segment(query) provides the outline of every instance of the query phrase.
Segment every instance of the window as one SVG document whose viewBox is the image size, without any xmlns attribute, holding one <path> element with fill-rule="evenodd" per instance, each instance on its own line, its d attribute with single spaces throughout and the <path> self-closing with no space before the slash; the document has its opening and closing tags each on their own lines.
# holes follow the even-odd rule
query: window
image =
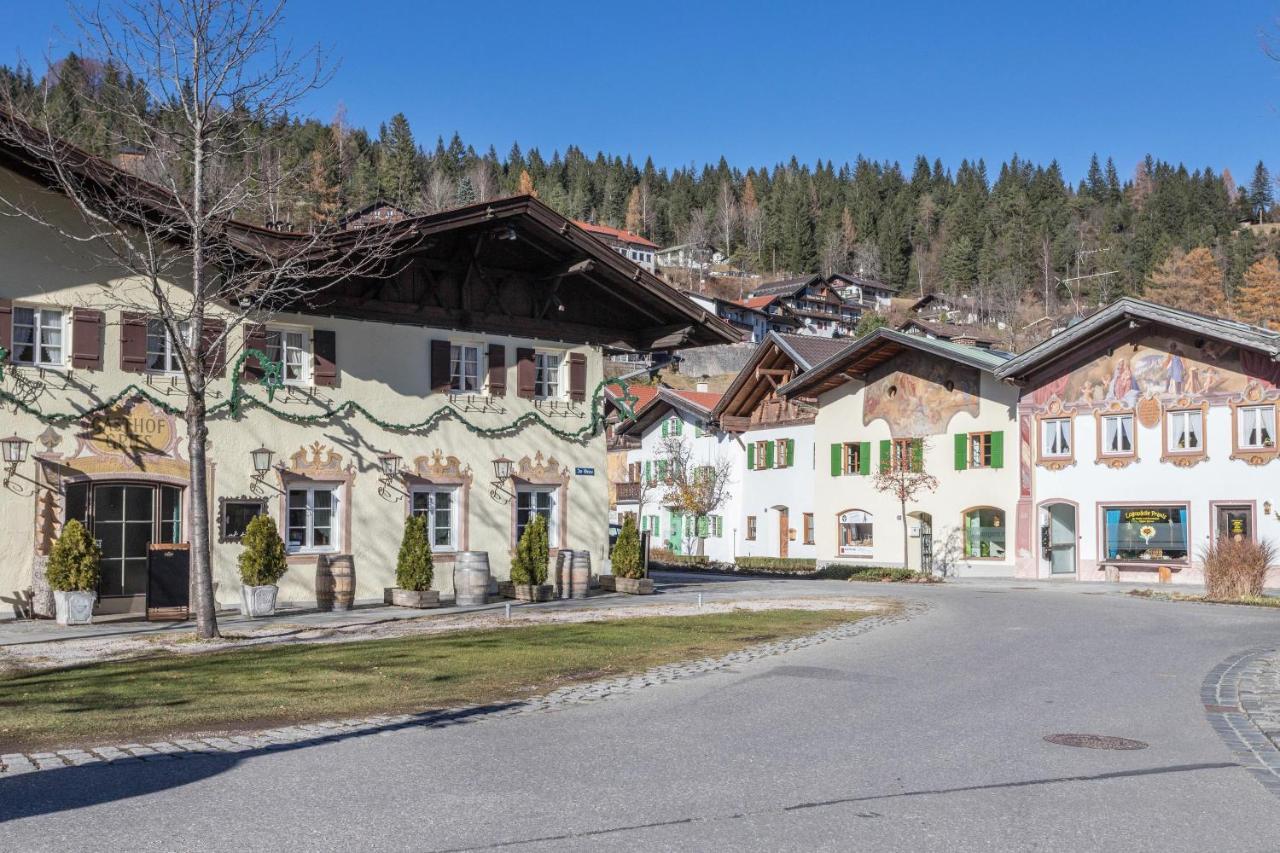
<svg viewBox="0 0 1280 853">
<path fill-rule="evenodd" d="M 264 500 L 247 498 L 245 499 L 223 499 L 222 504 L 222 524 L 221 537 L 222 541 L 231 542 L 241 541 L 250 521 L 257 516 L 266 514 L 266 504 Z"/>
<path fill-rule="evenodd" d="M 1203 449 L 1203 413 L 1199 410 L 1192 411 L 1176 411 L 1168 413 L 1166 421 L 1168 448 L 1170 453 L 1193 453 Z"/>
<path fill-rule="evenodd" d="M 308 333 L 299 330 L 269 329 L 266 333 L 266 352 L 269 360 L 281 365 L 281 378 L 286 385 L 303 385 L 309 381 L 308 371 L 310 363 Z"/>
<path fill-rule="evenodd" d="M 478 346 L 454 344 L 450 349 L 450 390 L 455 393 L 479 393 L 482 387 L 480 369 L 480 350 Z"/>
<path fill-rule="evenodd" d="M 775 442 L 775 451 L 776 467 L 782 468 L 789 467 L 788 451 L 790 446 L 789 439 L 777 439 Z"/>
<path fill-rule="evenodd" d="M 1103 434 L 1102 451 L 1103 455 L 1125 455 L 1133 453 L 1134 419 L 1133 414 L 1105 415 L 1102 420 L 1103 426 Z"/>
<path fill-rule="evenodd" d="M 58 310 L 15 306 L 12 310 L 12 352 L 9 359 L 16 364 L 46 367 L 64 367 L 64 315 Z"/>
<path fill-rule="evenodd" d="M 814 513 L 803 513 L 803 544 L 810 545 L 814 544 Z"/>
<path fill-rule="evenodd" d="M 1238 441 L 1240 447 L 1249 449 L 1272 448 L 1275 444 L 1275 407 L 1271 405 L 1242 407 L 1238 409 L 1239 436 Z"/>
<path fill-rule="evenodd" d="M 1189 553 L 1186 520 L 1187 508 L 1183 506 L 1155 505 L 1148 506 L 1104 507 L 1104 543 L 1103 547 L 1104 559 L 1110 561 L 1186 561 Z"/>
<path fill-rule="evenodd" d="M 181 369 L 177 348 L 164 322 L 159 319 L 149 319 L 147 323 L 147 342 L 146 369 L 151 372 L 160 373 L 178 373 Z M 191 328 L 188 322 L 184 321 L 178 324 L 183 344 L 191 345 Z"/>
<path fill-rule="evenodd" d="M 754 463 L 753 467 L 757 470 L 762 470 L 768 467 L 769 442 L 766 440 L 759 440 L 754 443 L 753 461 Z"/>
<path fill-rule="evenodd" d="M 846 475 L 858 475 L 862 473 L 862 452 L 860 443 L 845 443 L 843 446 L 843 455 L 844 459 L 843 472 Z"/>
<path fill-rule="evenodd" d="M 1048 458 L 1059 458 L 1070 457 L 1072 453 L 1072 442 L 1071 432 L 1072 422 L 1070 418 L 1057 418 L 1041 420 L 1041 456 Z"/>
<path fill-rule="evenodd" d="M 418 488 L 413 490 L 411 502 L 411 515 L 427 518 L 429 542 L 433 550 L 454 550 L 457 546 L 455 531 L 455 515 L 456 491 L 452 488 Z"/>
<path fill-rule="evenodd" d="M 968 459 L 970 468 L 986 468 L 992 466 L 992 435 L 988 433 L 970 433 L 968 437 Z"/>
<path fill-rule="evenodd" d="M 838 518 L 838 553 L 842 556 L 870 556 L 873 548 L 873 517 L 871 513 L 854 509 L 840 514 Z"/>
<path fill-rule="evenodd" d="M 534 359 L 535 367 L 535 377 L 534 394 L 537 399 L 554 399 L 560 397 L 560 356 L 556 354 L 537 352 Z"/>
<path fill-rule="evenodd" d="M 334 486 L 301 487 L 288 490 L 287 544 L 291 552 L 329 552 L 338 550 L 338 538 L 335 522 L 338 506 L 338 493 Z"/>
<path fill-rule="evenodd" d="M 557 487 L 531 486 L 520 486 L 517 491 L 516 534 L 516 542 L 518 542 L 529 522 L 537 515 L 543 516 L 547 521 L 549 547 L 558 547 L 558 534 L 555 516 Z"/>
<path fill-rule="evenodd" d="M 156 542 L 166 544 L 179 543 L 183 541 L 182 530 L 182 489 L 171 486 L 161 486 L 159 490 L 160 498 L 160 512 L 158 530 Z"/>
<path fill-rule="evenodd" d="M 964 557 L 969 558 L 978 558 L 1003 559 L 1006 554 L 1006 528 L 1004 511 L 996 508 L 988 507 L 979 507 L 966 512 L 963 517 L 964 541 Z"/>
<path fill-rule="evenodd" d="M 656 538 L 660 536 L 660 516 L 656 515 L 648 516 L 649 520 L 649 524 L 648 529 L 652 537 Z"/>
<path fill-rule="evenodd" d="M 746 532 L 745 539 L 752 541 L 756 540 L 757 530 L 757 520 L 756 516 L 747 516 L 746 523 Z"/>
<path fill-rule="evenodd" d="M 920 470 L 921 464 L 917 461 L 916 440 L 905 437 L 905 439 L 894 439 L 892 443 L 892 467 L 896 470 L 910 470 L 915 471 Z"/>
</svg>

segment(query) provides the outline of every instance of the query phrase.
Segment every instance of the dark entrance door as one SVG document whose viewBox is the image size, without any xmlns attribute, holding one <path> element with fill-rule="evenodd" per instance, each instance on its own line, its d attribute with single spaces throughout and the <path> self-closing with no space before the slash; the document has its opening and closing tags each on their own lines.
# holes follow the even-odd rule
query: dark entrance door
<svg viewBox="0 0 1280 853">
<path fill-rule="evenodd" d="M 143 595 L 147 590 L 148 545 L 153 541 L 155 524 L 154 487 L 145 485 L 100 485 L 93 488 L 93 527 L 95 538 L 99 540 L 103 552 L 100 596 L 105 597 Z"/>
<path fill-rule="evenodd" d="M 933 560 L 932 531 L 930 521 L 922 519 L 920 523 L 920 553 L 921 567 L 920 571 L 925 574 L 931 574 L 933 570 Z"/>
</svg>

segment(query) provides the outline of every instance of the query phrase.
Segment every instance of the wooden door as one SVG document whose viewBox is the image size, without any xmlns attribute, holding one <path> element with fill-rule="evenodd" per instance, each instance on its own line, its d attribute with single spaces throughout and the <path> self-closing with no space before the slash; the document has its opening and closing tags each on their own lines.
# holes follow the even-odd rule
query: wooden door
<svg viewBox="0 0 1280 853">
<path fill-rule="evenodd" d="M 779 521 L 779 557 L 784 558 L 788 557 L 789 539 L 789 510 L 785 507 L 780 509 L 778 513 Z"/>
</svg>

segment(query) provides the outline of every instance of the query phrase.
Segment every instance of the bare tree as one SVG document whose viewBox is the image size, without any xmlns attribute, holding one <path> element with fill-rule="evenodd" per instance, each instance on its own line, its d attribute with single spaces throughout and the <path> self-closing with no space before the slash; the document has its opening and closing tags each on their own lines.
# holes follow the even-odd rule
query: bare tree
<svg viewBox="0 0 1280 853">
<path fill-rule="evenodd" d="M 421 207 L 424 213 L 435 213 L 454 207 L 457 193 L 454 183 L 442 168 L 433 168 L 422 191 Z"/>
<path fill-rule="evenodd" d="M 30 166 L 70 201 L 81 221 L 70 228 L 59 224 L 43 197 L 18 191 L 0 197 L 0 213 L 27 218 L 56 230 L 63 239 L 85 247 L 132 285 L 120 285 L 115 275 L 105 276 L 93 306 L 142 313 L 172 341 L 185 402 L 183 414 L 191 473 L 189 539 L 199 638 L 218 637 L 211 573 L 207 414 L 213 367 L 245 321 L 261 322 L 277 311 L 314 303 L 318 291 L 350 277 L 384 273 L 395 241 L 412 229 L 383 227 L 335 233 L 283 234 L 238 222 L 235 217 L 284 210 L 282 196 L 297 179 L 273 158 L 261 161 L 259 118 L 283 115 L 328 79 L 327 59 L 319 48 L 296 53 L 278 36 L 285 4 L 260 0 L 128 0 L 111 8 L 93 7 L 77 12 L 86 43 L 84 53 L 129 70 L 146 92 L 146 99 L 100 102 L 94 108 L 140 143 L 152 183 L 126 174 L 58 139 L 49 120 L 47 83 L 43 103 L 6 103 L 0 118 L 0 136 L 29 155 Z"/>
<path fill-rule="evenodd" d="M 705 518 L 724 505 L 731 496 L 728 490 L 734 468 L 732 460 L 718 456 L 712 459 L 696 459 L 693 447 L 680 436 L 669 436 L 662 441 L 659 450 L 661 459 L 665 461 L 665 480 L 662 485 L 663 491 L 661 503 L 677 512 L 699 519 Z M 705 536 L 700 534 L 695 520 L 694 536 L 697 540 L 697 554 L 704 554 Z"/>
<path fill-rule="evenodd" d="M 899 502 L 902 525 L 902 535 L 904 566 L 907 562 L 909 536 L 906 506 L 921 495 L 934 492 L 938 487 L 938 480 L 925 470 L 924 459 L 928 444 L 923 438 L 912 439 L 909 445 L 895 442 L 889 465 L 880 467 L 875 476 L 873 485 L 876 490 L 889 495 Z M 909 455 L 905 454 L 909 447 Z"/>
<path fill-rule="evenodd" d="M 490 162 L 482 160 L 475 164 L 468 172 L 475 195 L 475 202 L 481 202 L 490 201 L 498 196 L 498 189 L 497 180 Z"/>
<path fill-rule="evenodd" d="M 858 275 L 868 279 L 879 280 L 882 274 L 881 258 L 878 246 L 874 242 L 864 241 L 859 243 L 854 247 L 853 268 Z"/>
<path fill-rule="evenodd" d="M 841 232 L 833 229 L 826 234 L 821 251 L 821 266 L 823 275 L 827 276 L 845 271 L 848 258 L 848 251 Z"/>
<path fill-rule="evenodd" d="M 715 223 L 718 236 L 722 243 L 722 250 L 727 257 L 731 254 L 734 234 L 740 220 L 740 211 L 731 182 L 727 178 L 721 181 L 717 194 L 715 217 Z"/>
</svg>

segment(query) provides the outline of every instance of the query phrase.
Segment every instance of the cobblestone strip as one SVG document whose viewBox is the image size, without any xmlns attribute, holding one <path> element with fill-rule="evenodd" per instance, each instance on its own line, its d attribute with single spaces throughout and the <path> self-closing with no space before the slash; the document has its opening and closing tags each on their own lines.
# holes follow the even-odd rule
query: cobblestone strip
<svg viewBox="0 0 1280 853">
<path fill-rule="evenodd" d="M 1201 695 L 1208 720 L 1242 764 L 1260 783 L 1276 796 L 1280 798 L 1280 649 L 1255 649 L 1232 656 L 1215 667 L 1203 681 Z"/>
<path fill-rule="evenodd" d="M 12 753 L 0 755 L 0 776 L 73 766 L 180 760 L 211 754 L 256 752 L 293 749 L 355 736 L 389 736 L 406 729 L 435 728 L 518 715 L 552 711 L 634 693 L 647 688 L 702 675 L 832 641 L 853 637 L 883 625 L 916 616 L 929 608 L 927 604 L 914 602 L 888 613 L 877 614 L 798 638 L 747 647 L 720 657 L 679 662 L 656 667 L 641 673 L 569 686 L 525 700 L 413 714 L 383 715 L 280 727 L 248 735 L 202 736 L 144 744 L 139 743 L 34 753 Z"/>
</svg>

